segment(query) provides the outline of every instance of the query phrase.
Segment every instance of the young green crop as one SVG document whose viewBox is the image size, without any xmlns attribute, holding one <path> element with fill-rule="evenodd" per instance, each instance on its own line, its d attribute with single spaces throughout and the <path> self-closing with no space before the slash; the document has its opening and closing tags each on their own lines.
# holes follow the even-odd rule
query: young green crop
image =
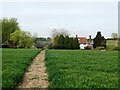
<svg viewBox="0 0 120 90">
<path fill-rule="evenodd" d="M 47 50 L 46 53 L 46 65 L 48 73 L 49 83 L 50 81 L 49 86 L 51 88 L 117 88 L 118 86 L 118 63 L 117 65 L 118 52 L 116 51 L 89 51 L 71 50 Z"/>
<path fill-rule="evenodd" d="M 21 81 L 25 72 L 27 68 L 30 64 L 34 58 L 41 50 L 29 49 L 2 49 L 2 88 L 15 88 L 17 84 Z"/>
</svg>

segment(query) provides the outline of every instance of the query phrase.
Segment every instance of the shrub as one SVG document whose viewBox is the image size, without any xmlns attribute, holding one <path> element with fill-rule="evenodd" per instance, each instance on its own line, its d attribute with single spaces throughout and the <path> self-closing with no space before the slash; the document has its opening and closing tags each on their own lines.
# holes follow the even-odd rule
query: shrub
<svg viewBox="0 0 120 90">
<path fill-rule="evenodd" d="M 85 50 L 91 50 L 92 48 L 93 47 L 87 46 L 86 45 Z"/>
<path fill-rule="evenodd" d="M 120 47 L 118 46 L 116 46 L 112 49 L 115 50 L 119 50 L 120 52 Z"/>
<path fill-rule="evenodd" d="M 101 50 L 106 49 L 102 46 L 98 46 L 100 47 L 96 47 L 95 50 Z"/>
<path fill-rule="evenodd" d="M 48 49 L 52 49 L 53 47 L 52 48 L 52 43 L 48 45 Z"/>
<path fill-rule="evenodd" d="M 97 34 L 95 38 L 93 40 L 94 44 L 93 45 L 94 48 L 101 46 L 105 47 L 106 49 L 106 38 L 105 40 L 104 36 L 101 35 L 101 32 L 97 32 Z"/>
</svg>

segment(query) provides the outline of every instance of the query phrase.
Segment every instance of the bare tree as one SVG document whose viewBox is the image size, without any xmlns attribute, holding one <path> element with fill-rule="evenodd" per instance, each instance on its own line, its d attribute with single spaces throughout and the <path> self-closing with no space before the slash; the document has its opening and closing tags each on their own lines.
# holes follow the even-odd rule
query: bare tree
<svg viewBox="0 0 120 90">
<path fill-rule="evenodd" d="M 67 30 L 63 28 L 52 28 L 52 31 L 51 36 L 53 40 L 56 36 L 57 35 L 62 34 L 60 35 L 69 36 L 69 34 Z"/>
</svg>

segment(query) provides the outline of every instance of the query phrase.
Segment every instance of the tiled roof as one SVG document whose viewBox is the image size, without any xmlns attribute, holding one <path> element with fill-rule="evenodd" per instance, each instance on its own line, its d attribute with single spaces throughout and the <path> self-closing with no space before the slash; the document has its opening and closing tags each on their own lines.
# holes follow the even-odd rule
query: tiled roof
<svg viewBox="0 0 120 90">
<path fill-rule="evenodd" d="M 87 38 L 83 37 L 78 37 L 79 43 L 82 44 L 88 44 L 88 42 Z"/>
</svg>

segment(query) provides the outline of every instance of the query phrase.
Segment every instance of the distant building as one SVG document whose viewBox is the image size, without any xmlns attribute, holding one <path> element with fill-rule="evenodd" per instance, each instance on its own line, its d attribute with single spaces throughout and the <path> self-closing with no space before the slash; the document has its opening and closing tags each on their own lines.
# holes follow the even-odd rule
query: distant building
<svg viewBox="0 0 120 90">
<path fill-rule="evenodd" d="M 79 44 L 80 49 L 84 50 L 86 47 L 92 49 L 93 49 L 93 42 L 91 38 L 91 37 L 90 35 L 88 40 L 86 37 L 77 37 L 80 45 Z M 77 35 L 76 34 L 76 36 L 77 36 Z"/>
<path fill-rule="evenodd" d="M 88 42 L 87 38 L 83 37 L 78 37 L 78 39 L 80 46 L 79 44 L 81 50 L 82 49 L 86 49 L 84 48 L 88 46 Z"/>
</svg>

